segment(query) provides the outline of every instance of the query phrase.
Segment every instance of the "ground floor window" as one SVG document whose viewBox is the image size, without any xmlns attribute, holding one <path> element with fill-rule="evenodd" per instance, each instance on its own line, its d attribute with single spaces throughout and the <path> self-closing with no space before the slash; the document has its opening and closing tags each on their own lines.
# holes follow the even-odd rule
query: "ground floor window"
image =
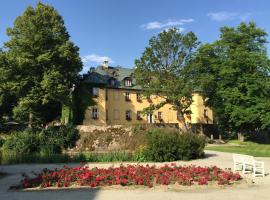
<svg viewBox="0 0 270 200">
<path fill-rule="evenodd" d="M 141 111 L 137 111 L 137 120 L 142 120 Z"/>
<path fill-rule="evenodd" d="M 158 112 L 158 119 L 161 120 L 162 118 L 162 112 Z"/>
<path fill-rule="evenodd" d="M 131 116 L 131 112 L 132 111 L 128 110 L 126 112 L 126 120 L 130 121 L 131 120 L 132 120 Z"/>
</svg>

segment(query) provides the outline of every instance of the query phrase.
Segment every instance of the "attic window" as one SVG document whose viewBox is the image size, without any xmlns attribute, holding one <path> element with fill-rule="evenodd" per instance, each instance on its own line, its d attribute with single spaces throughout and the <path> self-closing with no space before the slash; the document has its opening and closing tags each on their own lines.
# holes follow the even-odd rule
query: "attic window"
<svg viewBox="0 0 270 200">
<path fill-rule="evenodd" d="M 125 86 L 130 87 L 132 86 L 132 82 L 131 78 L 126 78 L 124 81 Z"/>
<path fill-rule="evenodd" d="M 109 81 L 109 85 L 111 86 L 115 86 L 116 82 L 117 81 L 113 78 L 112 77 Z"/>
</svg>

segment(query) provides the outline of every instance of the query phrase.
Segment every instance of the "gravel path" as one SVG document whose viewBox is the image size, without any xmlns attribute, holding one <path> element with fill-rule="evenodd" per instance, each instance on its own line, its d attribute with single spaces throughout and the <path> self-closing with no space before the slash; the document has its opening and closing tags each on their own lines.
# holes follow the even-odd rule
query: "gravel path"
<svg viewBox="0 0 270 200">
<path fill-rule="evenodd" d="M 204 189 L 181 191 L 175 191 L 163 189 L 148 188 L 142 189 L 87 189 L 75 189 L 47 191 L 8 191 L 9 185 L 13 185 L 19 182 L 21 178 L 21 173 L 25 172 L 29 173 L 32 171 L 39 171 L 45 167 L 51 169 L 63 167 L 63 164 L 21 164 L 19 165 L 8 165 L 0 166 L 0 170 L 10 173 L 10 175 L 0 179 L 0 200 L 72 200 L 103 200 L 107 199 L 114 200 L 120 200 L 125 199 L 129 200 L 152 199 L 160 200 L 181 199 L 196 200 L 194 199 L 207 200 L 250 200 L 266 200 L 270 199 L 270 175 L 263 178 L 259 177 L 253 179 L 254 183 L 252 186 L 230 187 L 222 189 Z M 222 168 L 232 168 L 232 154 L 210 151 L 206 151 L 207 158 L 187 162 L 181 161 L 175 163 L 184 165 L 185 164 L 191 164 L 203 166 L 207 166 L 216 165 Z M 258 158 L 257 160 L 265 161 L 266 174 L 270 173 L 270 158 Z M 100 164 L 94 163 L 96 164 L 88 164 L 92 167 L 96 166 L 101 167 L 108 167 L 112 165 L 111 163 L 104 163 Z M 68 164 L 68 166 L 78 166 L 78 164 Z M 155 165 L 162 165 L 165 163 L 159 163 Z M 116 163 L 113 165 L 120 165 Z"/>
</svg>

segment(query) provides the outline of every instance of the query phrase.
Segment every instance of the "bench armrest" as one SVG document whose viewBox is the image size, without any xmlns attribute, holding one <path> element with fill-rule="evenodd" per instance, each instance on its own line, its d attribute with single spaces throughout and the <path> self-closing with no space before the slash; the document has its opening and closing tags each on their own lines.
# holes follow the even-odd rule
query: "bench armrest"
<svg viewBox="0 0 270 200">
<path fill-rule="evenodd" d="M 264 162 L 262 161 L 254 161 L 254 165 L 258 165 L 263 167 L 264 166 Z"/>
</svg>

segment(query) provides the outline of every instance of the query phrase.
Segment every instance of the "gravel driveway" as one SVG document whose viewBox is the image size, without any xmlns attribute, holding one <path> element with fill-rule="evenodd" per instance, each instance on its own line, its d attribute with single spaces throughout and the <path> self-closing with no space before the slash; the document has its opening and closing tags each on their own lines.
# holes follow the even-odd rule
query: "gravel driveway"
<svg viewBox="0 0 270 200">
<path fill-rule="evenodd" d="M 73 189 L 42 191 L 9 191 L 8 189 L 10 185 L 14 185 L 20 181 L 22 172 L 30 173 L 32 171 L 39 171 L 45 167 L 51 169 L 63 167 L 63 164 L 21 164 L 19 165 L 8 165 L 0 166 L 0 169 L 11 174 L 8 176 L 0 179 L 0 200 L 72 200 L 103 200 L 107 199 L 112 200 L 122 200 L 120 199 L 134 200 L 147 199 L 166 200 L 175 199 L 173 200 L 184 199 L 193 200 L 197 199 L 204 200 L 258 200 L 266 200 L 270 199 L 270 175 L 265 176 L 264 178 L 258 177 L 253 179 L 254 184 L 250 186 L 240 187 L 230 187 L 222 189 L 205 189 L 181 191 L 174 191 L 162 189 L 148 188 L 142 189 L 84 189 Z M 207 166 L 216 165 L 222 168 L 232 168 L 233 164 L 232 159 L 232 154 L 210 151 L 206 151 L 206 158 L 188 162 L 180 161 L 175 163 L 184 165 L 185 164 L 191 164 L 203 166 Z M 270 158 L 257 158 L 257 160 L 265 161 L 265 170 L 266 174 L 270 174 Z M 112 165 L 111 163 L 105 164 L 107 163 L 98 164 L 88 164 L 92 167 L 96 166 L 101 167 L 107 167 Z M 78 164 L 68 164 L 68 166 L 78 166 Z M 159 163 L 156 165 L 162 165 L 165 163 Z M 114 165 L 118 165 L 116 162 Z"/>
</svg>

